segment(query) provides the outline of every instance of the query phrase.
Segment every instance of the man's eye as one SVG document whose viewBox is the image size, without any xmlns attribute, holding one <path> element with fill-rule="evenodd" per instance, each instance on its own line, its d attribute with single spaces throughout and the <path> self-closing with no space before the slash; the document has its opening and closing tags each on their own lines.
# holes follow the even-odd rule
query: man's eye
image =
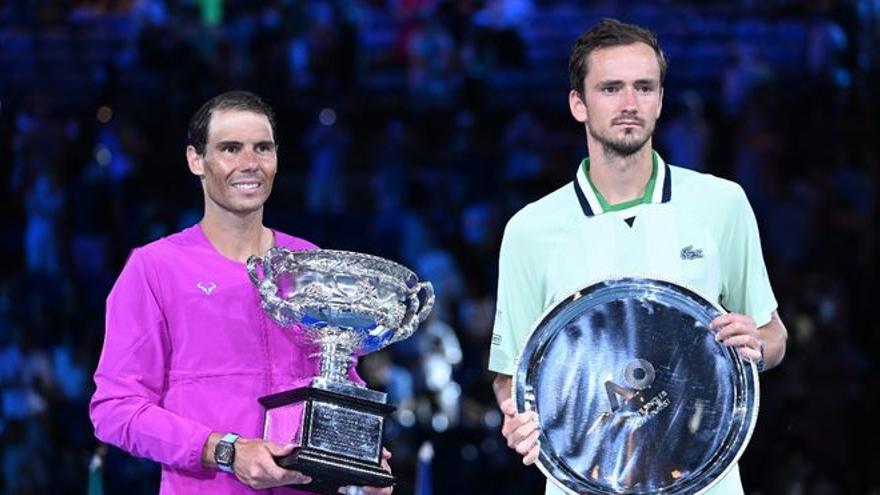
<svg viewBox="0 0 880 495">
<path fill-rule="evenodd" d="M 225 145 L 221 147 L 221 151 L 228 153 L 234 153 L 238 151 L 239 147 L 236 145 Z"/>
<path fill-rule="evenodd" d="M 613 87 L 606 87 L 602 88 L 602 92 L 606 94 L 613 94 L 617 92 L 619 88 L 611 86 Z"/>
</svg>

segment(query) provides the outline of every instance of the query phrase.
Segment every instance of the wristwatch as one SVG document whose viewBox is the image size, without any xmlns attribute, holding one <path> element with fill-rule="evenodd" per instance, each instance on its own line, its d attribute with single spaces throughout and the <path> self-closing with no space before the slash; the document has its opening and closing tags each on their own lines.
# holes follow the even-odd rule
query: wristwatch
<svg viewBox="0 0 880 495">
<path fill-rule="evenodd" d="M 233 465 L 235 458 L 235 449 L 234 442 L 241 436 L 234 433 L 228 433 L 222 437 L 222 438 L 215 448 L 214 455 L 214 459 L 220 470 L 231 473 L 233 472 Z"/>
</svg>

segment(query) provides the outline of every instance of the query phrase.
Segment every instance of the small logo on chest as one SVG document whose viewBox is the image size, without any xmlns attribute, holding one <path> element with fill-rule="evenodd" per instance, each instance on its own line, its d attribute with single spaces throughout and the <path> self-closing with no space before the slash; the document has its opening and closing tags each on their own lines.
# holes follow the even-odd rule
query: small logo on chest
<svg viewBox="0 0 880 495">
<path fill-rule="evenodd" d="M 206 295 L 210 295 L 217 286 L 216 283 L 210 282 L 206 283 L 202 282 L 200 282 L 196 284 L 198 288 L 202 290 Z"/>
<path fill-rule="evenodd" d="M 683 260 L 692 260 L 702 258 L 704 257 L 703 249 L 696 249 L 693 245 L 689 245 L 681 249 L 680 255 Z"/>
</svg>

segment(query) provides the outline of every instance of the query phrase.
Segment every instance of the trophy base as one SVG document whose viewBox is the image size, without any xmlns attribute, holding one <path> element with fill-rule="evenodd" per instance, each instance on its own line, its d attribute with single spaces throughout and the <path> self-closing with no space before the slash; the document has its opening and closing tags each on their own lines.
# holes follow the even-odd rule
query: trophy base
<svg viewBox="0 0 880 495">
<path fill-rule="evenodd" d="M 392 474 L 374 465 L 336 457 L 330 456 L 314 449 L 304 448 L 297 448 L 290 454 L 283 457 L 276 457 L 276 462 L 279 466 L 309 475 L 313 480 L 310 484 L 297 486 L 298 489 L 324 494 L 337 494 L 340 487 L 345 486 L 365 486 L 384 487 L 393 486 L 396 480 Z"/>
<path fill-rule="evenodd" d="M 293 443 L 295 447 L 290 455 L 275 458 L 279 466 L 306 474 L 314 480 L 309 484 L 295 488 L 320 493 L 336 493 L 340 486 L 372 486 L 383 487 L 395 485 L 395 477 L 381 468 L 382 440 L 385 416 L 395 408 L 387 404 L 384 393 L 348 384 L 316 379 L 313 385 L 258 398 L 265 409 L 264 439 L 283 444 Z"/>
</svg>

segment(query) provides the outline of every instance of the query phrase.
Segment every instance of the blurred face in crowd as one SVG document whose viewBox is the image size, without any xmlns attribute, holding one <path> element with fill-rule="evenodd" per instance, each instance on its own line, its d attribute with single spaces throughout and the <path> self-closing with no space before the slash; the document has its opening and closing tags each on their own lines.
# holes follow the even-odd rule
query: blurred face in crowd
<svg viewBox="0 0 880 495">
<path fill-rule="evenodd" d="M 634 154 L 649 143 L 662 107 L 662 90 L 659 64 L 654 49 L 643 43 L 631 44 L 598 49 L 589 54 L 583 96 L 573 89 L 569 95 L 570 110 L 576 120 L 585 123 L 588 134 L 589 150 L 593 152 L 595 146 L 601 146 L 606 153 L 625 157 Z"/>
<path fill-rule="evenodd" d="M 259 211 L 270 195 L 277 168 L 276 146 L 270 122 L 265 115 L 248 111 L 232 110 L 214 110 L 211 115 L 204 155 L 200 155 L 192 145 L 187 148 L 187 159 L 191 171 L 202 179 L 206 203 L 206 211 L 219 209 L 240 216 Z"/>
</svg>

